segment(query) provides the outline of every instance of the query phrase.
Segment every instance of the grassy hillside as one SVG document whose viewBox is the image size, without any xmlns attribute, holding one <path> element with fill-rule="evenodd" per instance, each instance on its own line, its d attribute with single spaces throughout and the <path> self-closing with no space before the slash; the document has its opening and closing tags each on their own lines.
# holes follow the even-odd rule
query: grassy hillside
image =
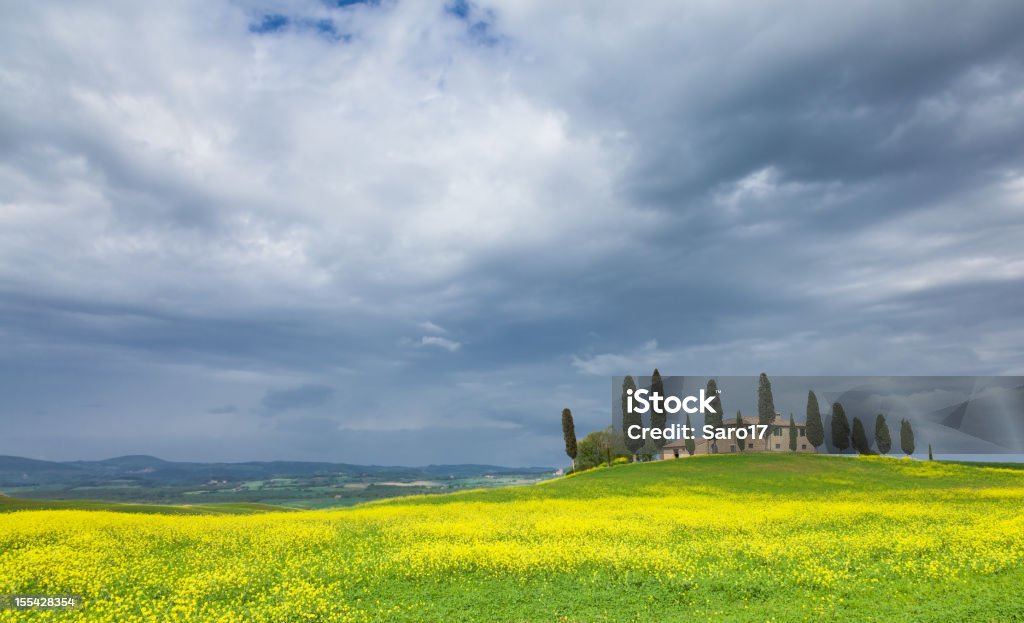
<svg viewBox="0 0 1024 623">
<path fill-rule="evenodd" d="M 85 596 L 85 609 L 59 615 L 65 621 L 695 621 L 1024 621 L 1024 473 L 1014 470 L 910 461 L 817 456 L 751 455 L 710 457 L 608 468 L 533 486 L 394 500 L 343 510 L 225 517 L 183 517 L 74 511 L 14 513 L 0 516 L 0 592 L 75 592 Z M 17 613 L 13 620 L 30 620 L 37 615 Z"/>
</svg>

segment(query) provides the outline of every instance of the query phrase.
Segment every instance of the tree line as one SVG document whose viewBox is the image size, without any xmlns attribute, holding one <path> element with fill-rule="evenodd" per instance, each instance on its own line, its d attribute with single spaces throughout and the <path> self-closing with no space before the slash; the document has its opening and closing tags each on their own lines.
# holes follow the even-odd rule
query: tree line
<svg viewBox="0 0 1024 623">
<path fill-rule="evenodd" d="M 831 445 L 842 453 L 851 448 L 860 454 L 888 454 L 892 448 L 892 439 L 889 426 L 884 414 L 878 414 L 875 419 L 874 440 L 875 450 L 869 440 L 863 423 L 859 417 L 854 417 L 851 424 L 841 403 L 836 401 L 832 406 L 831 423 Z M 818 400 L 813 391 L 809 391 L 808 396 L 806 431 L 808 441 L 817 447 L 824 443 L 824 430 Z M 907 455 L 912 455 L 915 450 L 915 441 L 913 429 L 909 420 L 902 419 L 900 425 L 900 448 Z"/>
<path fill-rule="evenodd" d="M 572 461 L 573 470 L 585 469 L 616 460 L 640 460 L 640 451 L 646 443 L 643 439 L 631 439 L 623 433 L 632 425 L 642 425 L 641 415 L 628 409 L 627 396 L 638 389 L 633 376 L 626 376 L 623 381 L 621 394 L 622 432 L 621 438 L 610 428 L 590 433 L 581 441 L 577 441 L 571 409 L 565 408 L 562 412 L 562 426 L 566 454 Z M 888 423 L 883 413 L 875 417 L 874 448 L 868 438 L 865 427 L 859 417 L 848 418 L 841 403 L 837 401 L 832 404 L 831 423 L 831 445 L 842 453 L 851 448 L 862 455 L 887 454 L 892 450 L 892 439 Z M 825 443 L 825 431 L 818 399 L 812 389 L 808 394 L 805 425 L 807 441 L 817 448 Z M 760 374 L 758 388 L 758 423 L 771 426 L 775 419 L 776 414 L 770 379 L 764 372 Z M 714 412 L 705 415 L 705 424 L 720 428 L 724 426 L 722 402 L 715 379 L 709 379 L 704 393 L 711 396 Z M 907 456 L 915 452 L 914 432 L 910 422 L 904 418 L 900 423 L 900 448 Z M 790 412 L 788 445 L 791 452 L 796 450 L 798 437 L 794 417 Z M 662 377 L 657 367 L 651 375 L 651 391 L 665 395 Z M 651 428 L 664 428 L 667 423 L 667 414 L 651 412 Z M 690 456 L 695 453 L 695 439 L 686 439 L 685 448 Z M 658 455 L 661 451 L 667 440 L 651 440 Z M 737 410 L 734 423 L 738 426 L 743 426 L 742 414 Z M 624 453 L 617 451 L 616 443 L 620 438 L 624 443 Z M 746 440 L 737 440 L 741 451 L 745 449 Z M 686 427 L 691 427 L 690 417 L 687 413 L 685 420 Z M 716 441 L 712 439 L 712 452 L 717 452 Z M 929 460 L 933 454 L 929 444 Z"/>
</svg>

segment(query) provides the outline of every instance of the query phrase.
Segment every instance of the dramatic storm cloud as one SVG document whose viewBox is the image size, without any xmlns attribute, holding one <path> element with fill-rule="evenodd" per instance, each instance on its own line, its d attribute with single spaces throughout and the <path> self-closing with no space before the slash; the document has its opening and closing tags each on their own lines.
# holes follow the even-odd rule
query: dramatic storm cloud
<svg viewBox="0 0 1024 623">
<path fill-rule="evenodd" d="M 1019 2 L 711 3 L 604 4 L 579 2 L 342 2 L 6 4 L 0 15 L 0 453 L 59 459 L 150 453 L 173 459 L 319 459 L 370 463 L 561 464 L 560 409 L 572 406 L 580 433 L 606 425 L 611 375 L 660 369 L 667 374 L 1024 374 L 1024 37 L 1024 5 Z"/>
</svg>

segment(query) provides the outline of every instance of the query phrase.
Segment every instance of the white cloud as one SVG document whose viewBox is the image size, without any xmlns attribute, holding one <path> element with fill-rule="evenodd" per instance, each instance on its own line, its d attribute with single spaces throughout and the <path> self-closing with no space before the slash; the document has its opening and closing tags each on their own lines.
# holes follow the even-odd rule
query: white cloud
<svg viewBox="0 0 1024 623">
<path fill-rule="evenodd" d="M 298 3 L 285 9 L 310 18 L 328 17 L 353 38 L 346 44 L 304 30 L 256 35 L 246 29 L 258 17 L 237 6 L 191 3 L 146 10 L 107 11 L 95 6 L 25 7 L 1 28 L 8 45 L 0 52 L 6 96 L 0 110 L 21 157 L 7 160 L 3 172 L 18 182 L 4 199 L 7 231 L 19 231 L 0 248 L 0 280 L 33 285 L 35 291 L 122 303 L 182 305 L 201 311 L 279 306 L 282 300 L 301 300 L 306 308 L 381 310 L 396 316 L 450 305 L 445 297 L 413 295 L 416 286 L 447 284 L 498 258 L 555 256 L 556 249 L 584 262 L 619 236 L 622 205 L 611 191 L 624 162 L 604 141 L 601 128 L 571 127 L 566 112 L 513 86 L 507 75 L 519 63 L 514 52 L 477 45 L 465 38 L 465 25 L 435 5 L 406 3 L 331 12 L 314 3 Z M 60 254 L 39 255 L 40 248 L 60 248 Z M 121 38 L 120 32 L 146 33 L 141 37 Z M 38 40 L 15 34 L 32 30 Z"/>
<path fill-rule="evenodd" d="M 429 333 L 436 334 L 444 334 L 448 332 L 442 327 L 428 320 L 427 321 L 421 322 L 418 326 L 425 331 Z"/>
<path fill-rule="evenodd" d="M 658 348 L 657 340 L 648 340 L 640 348 L 624 353 L 604 353 L 582 356 L 572 355 L 571 362 L 573 367 L 583 374 L 603 376 L 612 376 L 634 374 L 641 370 L 652 369 L 675 357 Z"/>
<path fill-rule="evenodd" d="M 441 336 L 423 336 L 420 341 L 420 345 L 425 346 L 441 348 L 450 352 L 455 352 L 461 347 L 461 343 Z"/>
</svg>

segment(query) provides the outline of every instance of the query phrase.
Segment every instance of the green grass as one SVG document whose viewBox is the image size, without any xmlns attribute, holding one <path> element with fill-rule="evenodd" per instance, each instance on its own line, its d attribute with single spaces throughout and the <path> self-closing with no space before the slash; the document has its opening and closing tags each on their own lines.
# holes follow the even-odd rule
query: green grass
<svg viewBox="0 0 1024 623">
<path fill-rule="evenodd" d="M 244 503 L 205 504 L 189 505 L 133 504 L 86 500 L 45 500 L 13 498 L 0 495 L 0 513 L 30 510 L 88 510 L 130 513 L 181 515 L 231 515 L 283 511 L 291 510 L 284 507 L 264 504 Z"/>
<path fill-rule="evenodd" d="M 305 621 L 489 622 L 702 621 L 759 622 L 767 621 L 944 623 L 950 621 L 989 623 L 1024 622 L 1024 471 L 996 467 L 876 458 L 752 454 L 716 456 L 604 468 L 535 485 L 391 499 L 340 510 L 258 514 L 234 517 L 164 517 L 102 513 L 19 513 L 0 518 L 0 592 L 65 592 L 82 594 L 88 606 L 60 620 L 196 621 L 226 620 L 277 623 Z"/>
<path fill-rule="evenodd" d="M 598 468 L 528 487 L 513 487 L 379 501 L 374 504 L 446 504 L 456 500 L 475 500 L 491 502 L 531 499 L 600 499 L 614 495 L 641 498 L 656 502 L 669 486 L 682 494 L 704 493 L 726 497 L 749 495 L 782 497 L 778 500 L 819 500 L 824 502 L 831 498 L 877 496 L 881 499 L 899 498 L 901 490 L 918 497 L 930 491 L 940 493 L 953 489 L 1010 485 L 1024 488 L 1024 475 L 1016 464 L 965 463 L 872 457 L 751 453 L 743 455 L 718 455 Z"/>
<path fill-rule="evenodd" d="M 1024 474 L 1017 465 L 960 464 L 889 458 L 749 454 L 715 456 L 601 468 L 533 486 L 381 501 L 372 506 L 421 509 L 425 515 L 457 506 L 479 506 L 516 524 L 528 519 L 512 510 L 527 502 L 585 504 L 566 518 L 566 536 L 573 533 L 573 522 L 598 519 L 595 541 L 606 537 L 606 529 L 636 548 L 618 561 L 573 569 L 496 573 L 470 568 L 439 577 L 396 581 L 386 584 L 384 605 L 419 603 L 424 609 L 402 620 L 489 621 L 898 621 L 903 623 L 961 621 L 1000 623 L 1024 620 Z M 662 574 L 645 564 L 658 554 L 673 558 L 694 557 L 698 562 L 690 573 Z M 794 570 L 820 563 L 823 570 L 838 576 L 827 588 Z M 644 511 L 670 505 L 674 517 Z M 992 549 L 1001 550 L 990 569 L 984 559 Z M 662 546 L 649 549 L 640 544 L 654 537 Z M 515 538 L 521 542 L 537 539 L 526 530 Z M 917 573 L 931 562 L 937 566 L 935 573 Z M 630 520 L 663 524 L 628 526 Z M 894 567 L 901 562 L 910 566 L 897 572 Z M 694 517 L 686 517 L 690 500 Z"/>
</svg>

